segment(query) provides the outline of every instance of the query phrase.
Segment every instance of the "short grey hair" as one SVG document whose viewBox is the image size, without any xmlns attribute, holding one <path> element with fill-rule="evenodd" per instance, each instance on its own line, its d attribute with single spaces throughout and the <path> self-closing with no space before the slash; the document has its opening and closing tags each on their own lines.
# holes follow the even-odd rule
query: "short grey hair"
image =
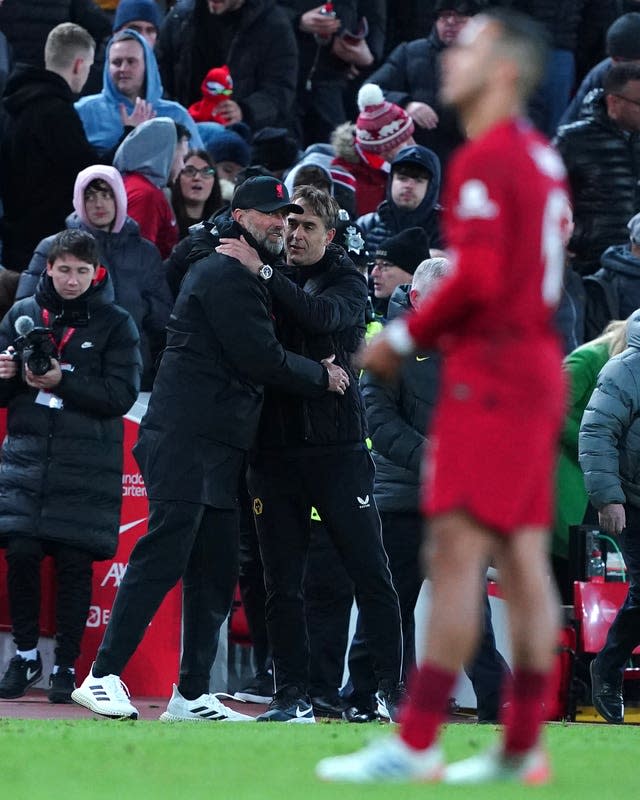
<svg viewBox="0 0 640 800">
<path fill-rule="evenodd" d="M 412 289 L 423 291 L 430 287 L 448 274 L 450 270 L 450 263 L 448 259 L 440 257 L 424 259 L 415 270 L 412 281 Z"/>
</svg>

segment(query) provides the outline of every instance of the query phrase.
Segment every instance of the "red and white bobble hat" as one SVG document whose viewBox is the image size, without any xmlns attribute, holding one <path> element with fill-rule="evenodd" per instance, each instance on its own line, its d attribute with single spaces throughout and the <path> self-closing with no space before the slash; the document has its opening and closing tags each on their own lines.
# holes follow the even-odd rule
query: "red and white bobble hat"
<svg viewBox="0 0 640 800">
<path fill-rule="evenodd" d="M 356 124 L 356 142 L 365 151 L 382 155 L 397 148 L 410 138 L 414 131 L 414 123 L 405 110 L 393 103 L 386 101 L 380 87 L 375 84 L 364 84 L 358 94 L 358 105 L 360 112 Z"/>
</svg>

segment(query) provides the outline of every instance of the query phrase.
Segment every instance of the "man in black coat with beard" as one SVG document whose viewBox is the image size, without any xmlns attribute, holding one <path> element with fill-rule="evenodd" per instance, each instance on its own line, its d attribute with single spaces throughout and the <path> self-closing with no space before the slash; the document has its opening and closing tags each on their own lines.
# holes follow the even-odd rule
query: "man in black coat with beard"
<svg viewBox="0 0 640 800">
<path fill-rule="evenodd" d="M 357 383 L 358 371 L 352 359 L 364 336 L 367 284 L 342 248 L 332 244 L 339 207 L 334 198 L 312 186 L 299 186 L 292 196 L 299 209 L 287 217 L 286 266 L 276 269 L 267 284 L 273 300 L 277 338 L 290 350 L 317 360 L 333 354 L 350 378 L 345 396 L 298 397 L 275 386 L 267 390 L 255 449 L 251 453 L 248 480 L 265 572 L 267 630 L 272 648 L 275 695 L 269 709 L 257 721 L 307 723 L 316 721 L 309 695 L 309 649 L 302 586 L 310 535 L 312 506 L 318 512 L 355 587 L 367 643 L 372 655 L 380 714 L 395 720 L 401 693 L 401 642 L 399 606 L 381 539 L 380 522 L 373 495 L 374 466 L 365 443 L 366 425 L 363 399 Z M 223 239 L 218 251 L 237 256 L 254 273 L 261 269 L 261 255 L 250 252 L 244 242 Z"/>
<path fill-rule="evenodd" d="M 227 241 L 243 240 L 256 249 L 262 261 L 273 260 L 283 247 L 283 216 L 299 207 L 290 203 L 286 187 L 274 178 L 261 177 L 248 180 L 235 190 L 230 218 L 222 222 L 203 258 L 192 264 L 183 282 L 167 330 L 167 343 L 134 453 L 144 478 L 150 505 L 148 533 L 136 544 L 114 604 L 109 623 L 92 670 L 72 698 L 102 716 L 137 718 L 137 709 L 130 703 L 119 676 L 141 640 L 148 625 L 167 592 L 183 577 L 183 651 L 179 680 L 162 721 L 235 720 L 251 719 L 224 706 L 215 695 L 209 693 L 209 675 L 216 653 L 219 630 L 229 611 L 238 570 L 238 490 L 247 452 L 255 439 L 263 398 L 263 384 L 273 384 L 311 398 L 320 398 L 329 391 L 343 393 L 350 382 L 345 371 L 331 364 L 331 353 L 322 363 L 285 351 L 275 337 L 266 285 L 271 267 L 255 276 L 236 259 L 213 251 L 219 234 Z"/>
</svg>

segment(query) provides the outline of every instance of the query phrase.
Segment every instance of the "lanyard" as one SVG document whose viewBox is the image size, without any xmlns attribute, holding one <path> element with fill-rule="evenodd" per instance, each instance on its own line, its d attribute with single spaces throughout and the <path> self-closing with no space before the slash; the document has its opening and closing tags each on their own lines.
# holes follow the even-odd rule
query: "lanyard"
<svg viewBox="0 0 640 800">
<path fill-rule="evenodd" d="M 57 351 L 59 361 L 62 356 L 63 351 L 76 329 L 75 327 L 69 327 L 64 330 L 63 335 L 59 343 L 55 340 L 54 336 L 50 333 L 49 338 L 53 344 Z M 43 309 L 42 316 L 45 327 L 49 327 L 50 314 L 48 309 Z"/>
</svg>

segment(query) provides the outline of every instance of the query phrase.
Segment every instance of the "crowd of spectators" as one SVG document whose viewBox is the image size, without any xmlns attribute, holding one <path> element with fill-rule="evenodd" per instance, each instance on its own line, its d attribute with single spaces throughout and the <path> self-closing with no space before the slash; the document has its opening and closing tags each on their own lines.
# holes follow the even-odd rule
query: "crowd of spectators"
<svg viewBox="0 0 640 800">
<path fill-rule="evenodd" d="M 453 111 L 440 102 L 440 54 L 457 40 L 470 18 L 487 6 L 508 6 L 532 15 L 547 29 L 551 46 L 547 73 L 530 106 L 530 118 L 554 143 L 566 164 L 572 196 L 573 226 L 566 237 L 565 289 L 558 319 L 567 352 L 600 335 L 610 320 L 626 318 L 640 303 L 640 0 L 340 0 L 328 5 L 307 0 L 0 0 L 0 320 L 16 301 L 34 294 L 56 233 L 77 228 L 95 236 L 102 265 L 108 270 L 115 301 L 130 313 L 142 339 L 142 389 L 151 389 L 172 305 L 191 262 L 190 251 L 229 216 L 234 190 L 247 178 L 261 174 L 283 180 L 291 196 L 305 197 L 298 187 L 312 185 L 334 199 L 338 230 L 328 251 L 352 261 L 369 282 L 365 321 L 386 324 L 387 316 L 422 261 L 447 250 L 440 231 L 440 188 L 451 154 L 466 138 Z M 556 537 L 555 557 L 566 562 L 566 534 Z M 350 392 L 361 394 L 355 376 Z"/>
</svg>

